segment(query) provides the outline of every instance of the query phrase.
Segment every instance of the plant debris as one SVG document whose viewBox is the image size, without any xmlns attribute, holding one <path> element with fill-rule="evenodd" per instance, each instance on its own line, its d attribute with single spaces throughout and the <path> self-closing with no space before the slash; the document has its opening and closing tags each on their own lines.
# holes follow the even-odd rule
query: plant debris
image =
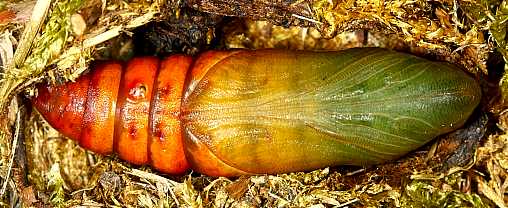
<svg viewBox="0 0 508 208">
<path fill-rule="evenodd" d="M 5 187 L 0 206 L 59 206 L 206 207 L 406 207 L 440 206 L 453 207 L 506 207 L 508 200 L 506 194 L 508 185 L 508 120 L 506 107 L 508 102 L 508 77 L 492 76 L 493 71 L 487 67 L 494 51 L 504 59 L 504 70 L 508 69 L 508 1 L 481 0 L 465 1 L 410 1 L 402 0 L 380 1 L 331 1 L 327 0 L 305 1 L 256 1 L 204 0 L 126 2 L 122 1 L 40 0 L 22 2 L 14 1 L 0 2 L 0 118 L 0 182 Z M 282 48 L 304 50 L 338 50 L 355 47 L 386 47 L 460 65 L 476 77 L 485 89 L 481 110 L 487 114 L 492 125 L 477 125 L 481 129 L 463 130 L 481 140 L 463 149 L 470 159 L 456 163 L 464 166 L 442 168 L 444 158 L 436 154 L 437 147 L 455 141 L 453 133 L 394 162 L 371 167 L 333 167 L 307 172 L 273 175 L 246 176 L 238 178 L 215 178 L 192 173 L 182 176 L 161 175 L 148 167 L 130 165 L 113 156 L 100 156 L 81 149 L 78 144 L 64 138 L 52 128 L 35 112 L 22 125 L 15 122 L 21 105 L 30 105 L 11 98 L 20 95 L 34 95 L 33 83 L 41 82 L 60 83 L 74 80 L 87 71 L 88 64 L 94 59 L 122 57 L 150 53 L 151 49 L 140 53 L 135 50 L 140 42 L 150 42 L 155 54 L 179 52 L 193 54 L 209 48 Z M 14 164 L 14 167 L 27 166 L 28 175 L 9 165 L 16 145 L 26 148 L 27 164 Z M 33 5 L 49 5 L 49 11 L 32 15 Z M 17 127 L 25 140 L 18 143 L 14 137 Z M 26 32 L 32 26 L 32 32 Z"/>
</svg>

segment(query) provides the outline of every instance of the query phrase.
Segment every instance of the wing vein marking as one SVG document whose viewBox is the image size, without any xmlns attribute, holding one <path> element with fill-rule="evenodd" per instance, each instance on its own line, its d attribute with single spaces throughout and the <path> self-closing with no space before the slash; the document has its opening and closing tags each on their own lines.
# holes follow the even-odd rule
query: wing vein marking
<svg viewBox="0 0 508 208">
<path fill-rule="evenodd" d="M 325 128 L 323 128 L 318 125 L 314 125 L 309 123 L 305 123 L 305 125 L 319 132 L 329 135 L 334 138 L 339 142 L 344 144 L 353 146 L 359 149 L 363 150 L 368 153 L 368 152 L 373 153 L 375 153 L 371 155 L 374 156 L 378 158 L 382 158 L 381 156 L 376 154 L 380 154 L 388 156 L 395 156 L 399 154 L 397 153 L 388 152 L 380 151 L 376 150 L 367 146 L 361 145 L 354 142 L 348 141 L 343 139 L 343 136 L 333 131 L 331 131 Z"/>
<path fill-rule="evenodd" d="M 351 99 L 364 96 L 368 96 L 372 94 L 374 94 L 381 91 L 386 90 L 399 86 L 404 83 L 414 79 L 418 77 L 426 71 L 427 71 L 427 67 L 418 72 L 417 74 L 403 80 L 398 81 L 391 85 L 385 85 L 382 87 L 377 89 L 363 94 L 359 94 L 345 97 L 343 97 L 336 99 L 334 99 L 333 95 L 332 97 L 326 100 L 334 101 L 338 101 L 344 99 Z M 419 64 L 415 64 L 415 65 L 419 65 L 422 63 L 417 63 Z"/>
<path fill-rule="evenodd" d="M 372 78 L 373 77 L 385 72 L 387 69 L 404 61 L 406 60 L 399 60 L 396 62 L 392 63 L 388 65 L 365 77 L 360 79 L 355 82 L 350 79 L 347 80 L 351 81 L 349 85 L 341 87 L 332 93 L 338 93 L 343 92 L 348 89 L 359 84 L 364 82 Z"/>
</svg>

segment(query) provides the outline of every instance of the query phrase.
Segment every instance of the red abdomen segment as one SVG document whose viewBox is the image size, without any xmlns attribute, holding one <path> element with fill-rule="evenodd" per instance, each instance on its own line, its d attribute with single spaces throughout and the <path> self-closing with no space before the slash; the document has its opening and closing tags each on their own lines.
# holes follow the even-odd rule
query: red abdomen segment
<svg viewBox="0 0 508 208">
<path fill-rule="evenodd" d="M 154 57 L 134 58 L 123 66 L 118 62 L 104 62 L 95 64 L 91 72 L 81 77 L 74 82 L 58 86 L 40 86 L 38 95 L 32 102 L 50 124 L 66 136 L 79 142 L 82 147 L 100 154 L 109 154 L 116 152 L 120 158 L 135 164 L 150 164 L 159 171 L 171 174 L 180 174 L 185 172 L 189 169 L 189 165 L 185 157 L 179 117 L 180 111 L 180 105 L 186 74 L 192 62 L 192 57 L 175 55 L 161 61 Z"/>
</svg>

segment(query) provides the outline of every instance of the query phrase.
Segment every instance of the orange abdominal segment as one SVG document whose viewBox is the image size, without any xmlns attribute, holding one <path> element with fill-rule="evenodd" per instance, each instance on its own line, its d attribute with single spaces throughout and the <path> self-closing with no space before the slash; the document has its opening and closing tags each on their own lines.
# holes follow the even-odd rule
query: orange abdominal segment
<svg viewBox="0 0 508 208">
<path fill-rule="evenodd" d="M 122 72 L 122 66 L 118 63 L 111 62 L 98 65 L 91 75 L 88 92 L 86 107 L 83 118 L 82 129 L 80 144 L 82 147 L 101 154 L 108 154 L 112 152 L 113 148 L 113 132 L 115 124 L 115 119 L 116 101 L 120 79 Z"/>
<path fill-rule="evenodd" d="M 154 85 L 155 89 L 152 102 L 151 113 L 150 111 L 151 121 L 150 128 L 152 133 L 149 140 L 149 148 L 152 166 L 162 172 L 173 174 L 182 174 L 190 168 L 184 154 L 180 118 L 180 108 L 183 89 L 186 74 L 192 62 L 192 57 L 179 55 L 174 55 L 162 61 L 156 81 Z"/>
<path fill-rule="evenodd" d="M 135 164 L 144 164 L 149 162 L 148 147 L 149 113 L 150 109 L 150 105 L 153 89 L 153 85 L 159 64 L 159 60 L 154 57 L 145 57 L 143 58 L 136 58 L 128 62 L 123 75 L 119 90 L 116 112 L 115 141 L 115 150 L 121 158 Z"/>
</svg>

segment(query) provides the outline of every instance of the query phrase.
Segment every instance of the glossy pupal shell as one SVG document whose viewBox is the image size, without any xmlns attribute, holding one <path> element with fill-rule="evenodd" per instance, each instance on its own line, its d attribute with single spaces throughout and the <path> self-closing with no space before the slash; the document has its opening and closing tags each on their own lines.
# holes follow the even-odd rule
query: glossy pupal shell
<svg viewBox="0 0 508 208">
<path fill-rule="evenodd" d="M 152 57 L 134 58 L 126 63 L 112 62 L 97 62 L 91 71 L 74 82 L 58 86 L 39 86 L 39 96 L 33 99 L 34 105 L 50 124 L 85 148 L 101 154 L 117 153 L 119 157 L 135 164 L 149 164 L 161 172 L 180 175 L 190 168 L 207 175 L 222 176 L 300 171 L 346 164 L 358 165 L 375 164 L 395 159 L 421 146 L 437 136 L 460 127 L 479 103 L 481 92 L 476 81 L 459 69 L 449 64 L 433 62 L 410 55 L 381 49 L 365 48 L 334 52 L 314 52 L 269 50 L 247 51 L 213 51 L 204 53 L 195 59 L 188 56 L 174 55 L 162 60 Z"/>
<path fill-rule="evenodd" d="M 196 65 L 190 78 L 183 102 L 181 119 L 186 136 L 185 143 L 186 155 L 193 168 L 200 172 L 212 175 L 231 175 L 292 172 L 346 164 L 355 165 L 375 164 L 395 159 L 423 145 L 440 134 L 449 132 L 461 126 L 479 103 L 481 95 L 480 87 L 475 80 L 459 69 L 449 64 L 434 62 L 406 54 L 381 49 L 365 48 L 334 52 L 293 52 L 273 50 L 222 52 L 218 54 L 206 53 L 196 61 Z"/>
<path fill-rule="evenodd" d="M 91 72 L 79 78 L 75 82 L 57 86 L 51 86 L 43 85 L 38 87 L 38 96 L 32 100 L 34 105 L 50 124 L 66 136 L 79 142 L 82 147 L 101 154 L 109 154 L 115 152 L 123 159 L 135 164 L 149 164 L 159 171 L 171 174 L 182 174 L 190 168 L 184 153 L 181 126 L 179 117 L 181 100 L 186 74 L 192 62 L 192 57 L 176 55 L 163 60 L 153 57 L 134 58 L 124 65 L 117 62 L 104 62 L 96 63 Z"/>
</svg>

